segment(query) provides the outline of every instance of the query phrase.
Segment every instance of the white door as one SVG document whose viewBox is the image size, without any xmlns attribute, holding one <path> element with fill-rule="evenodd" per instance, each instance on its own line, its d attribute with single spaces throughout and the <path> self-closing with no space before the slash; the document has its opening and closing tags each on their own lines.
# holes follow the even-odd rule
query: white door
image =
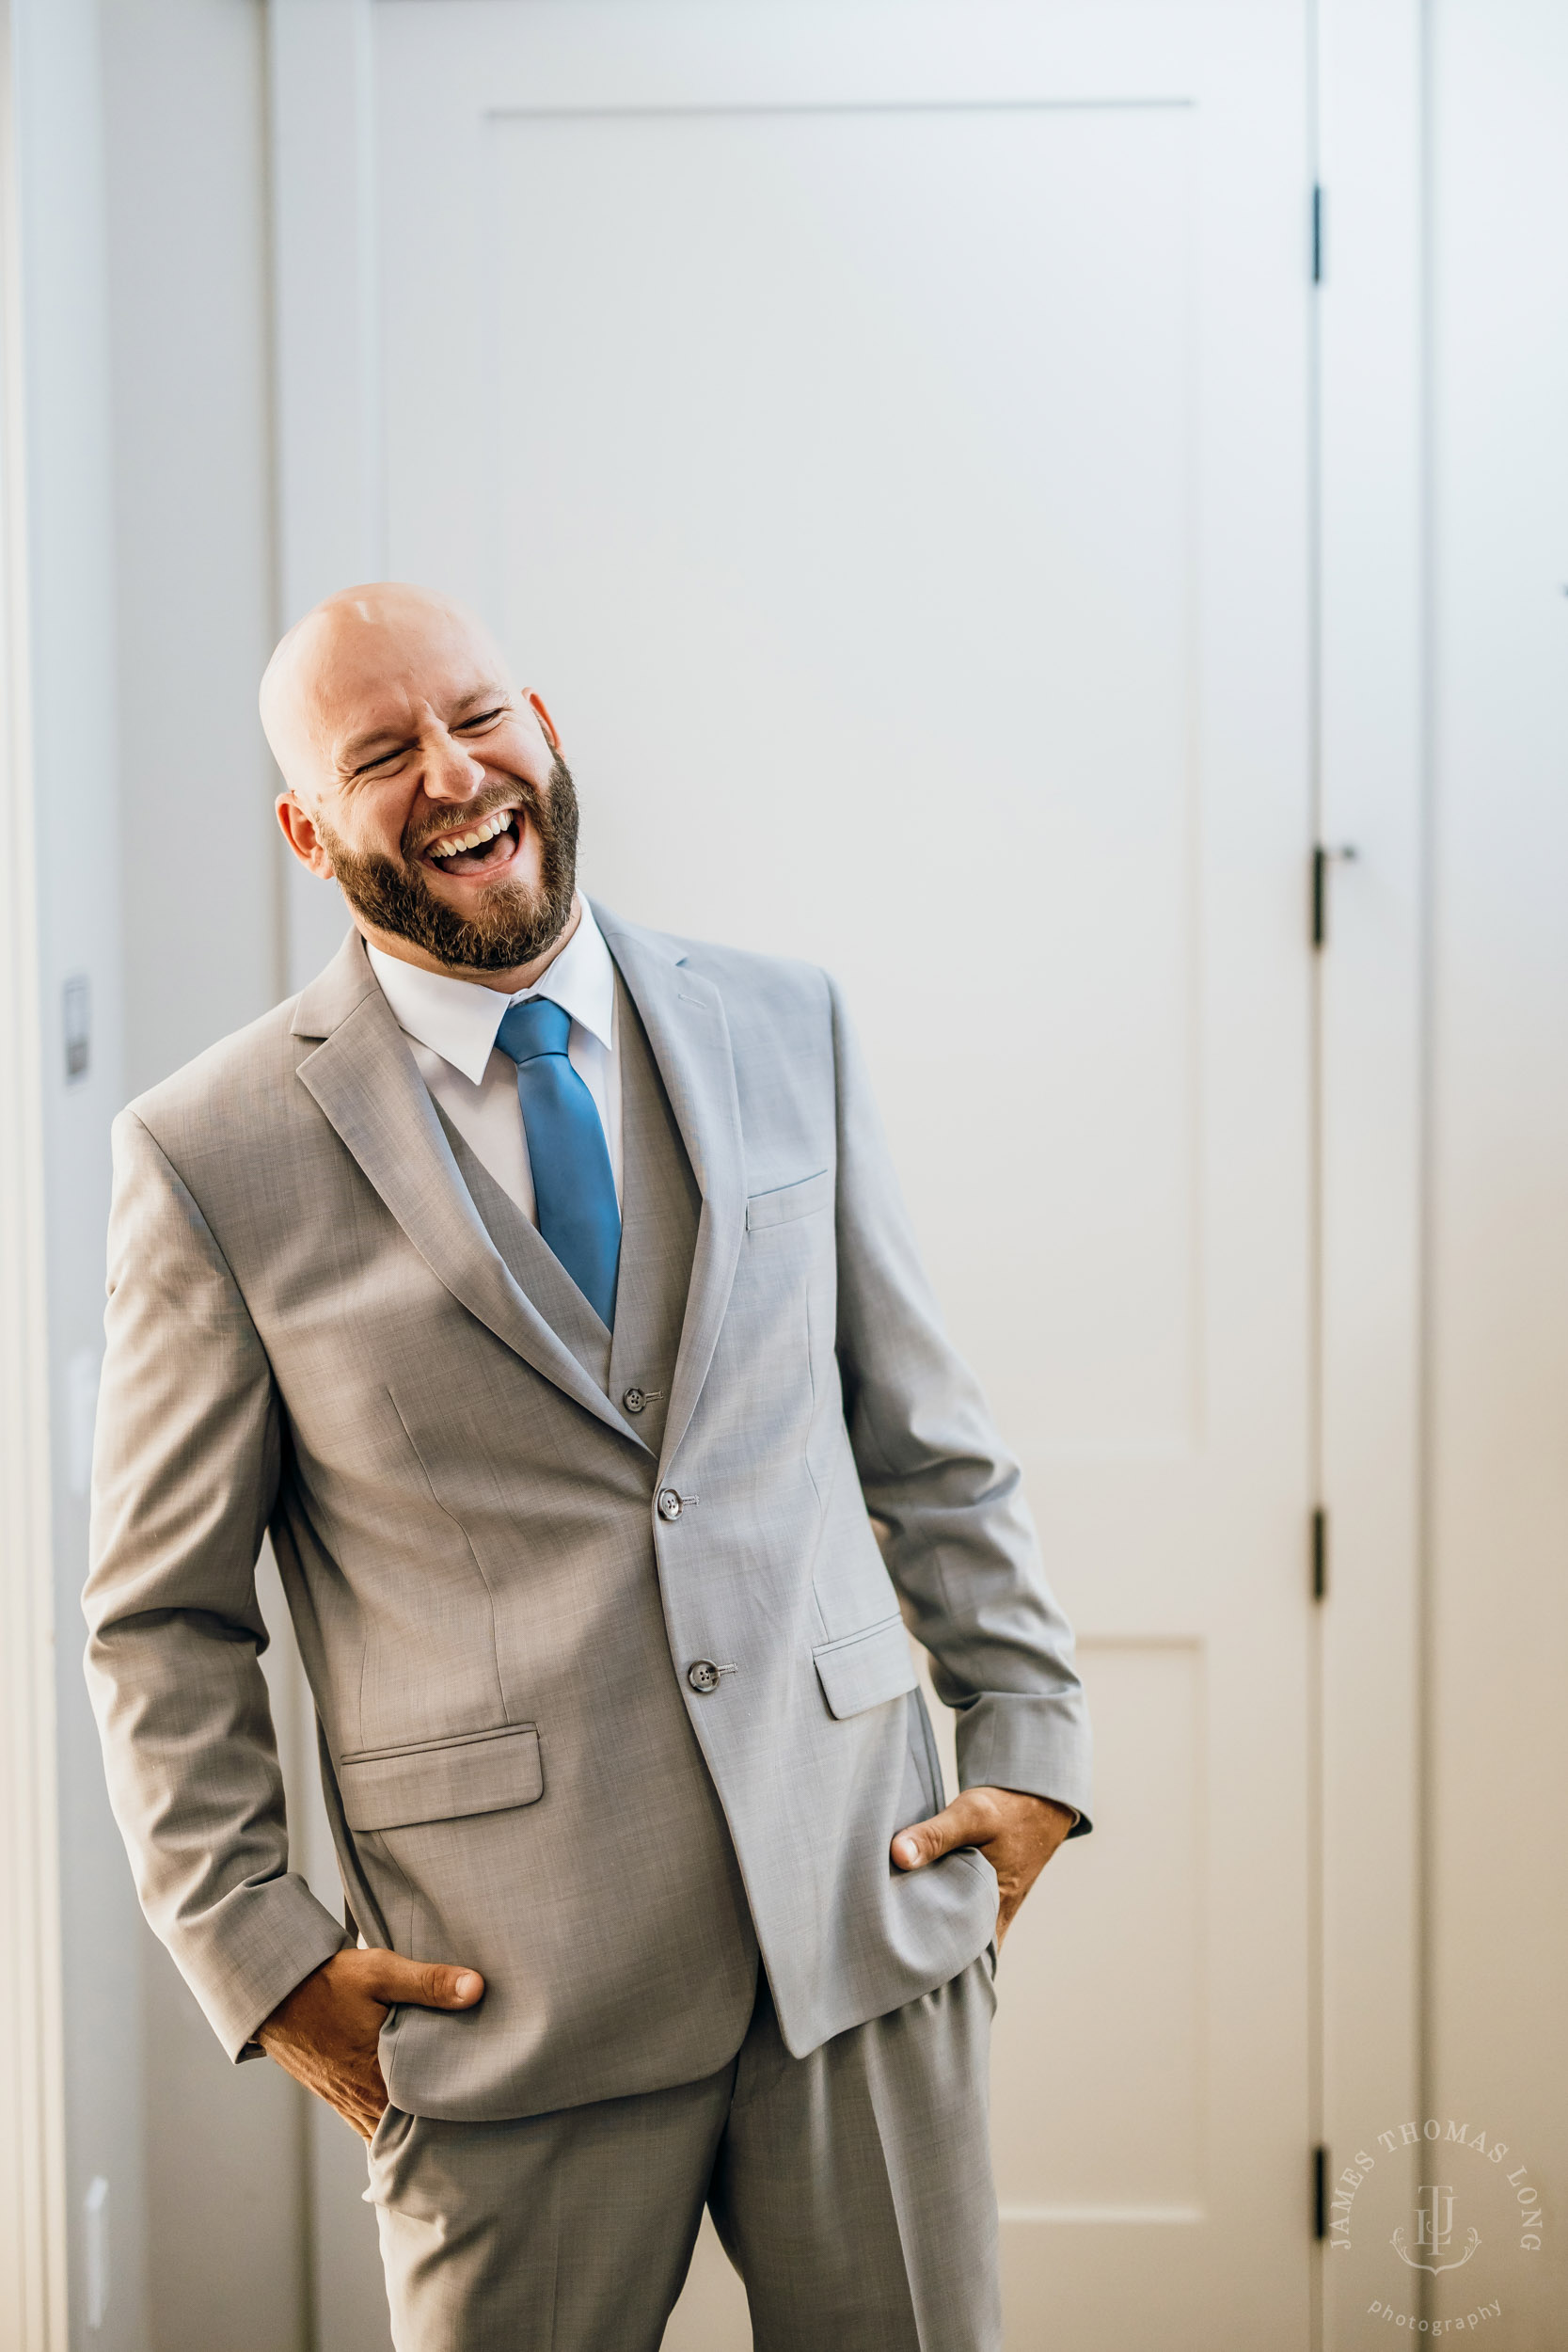
<svg viewBox="0 0 1568 2352">
<path fill-rule="evenodd" d="M 973 1 L 287 0 L 275 8 L 276 71 L 318 166 L 283 186 L 284 588 L 291 613 L 346 579 L 382 571 L 454 589 L 488 614 L 556 713 L 582 796 L 587 883 L 626 916 L 830 964 L 857 1009 L 926 1250 L 953 1327 L 1024 1461 L 1051 1575 L 1080 1627 L 1100 1748 L 1097 1833 L 1055 1862 L 1006 1950 L 993 2086 L 1010 2348 L 1119 2352 L 1144 2341 L 1205 2352 L 1307 2345 L 1309 2329 L 1309 989 L 1302 914 L 1308 819 L 1306 0 L 1052 0 L 1027 8 Z M 300 883 L 292 907 L 298 978 L 324 959 L 341 918 Z M 670 2343 L 739 2344 L 745 2331 L 699 2281 Z"/>
</svg>

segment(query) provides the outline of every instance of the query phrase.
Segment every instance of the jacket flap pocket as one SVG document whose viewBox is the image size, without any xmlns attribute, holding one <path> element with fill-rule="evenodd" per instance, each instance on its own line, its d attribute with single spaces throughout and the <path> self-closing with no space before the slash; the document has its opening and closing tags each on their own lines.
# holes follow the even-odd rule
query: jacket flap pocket
<svg viewBox="0 0 1568 2352">
<path fill-rule="evenodd" d="M 831 1173 L 824 1170 L 794 1183 L 750 1198 L 747 1202 L 746 1224 L 752 1231 L 801 1218 L 830 1205 L 833 1185 Z"/>
<path fill-rule="evenodd" d="M 829 1708 L 836 1718 L 846 1719 L 915 1689 L 918 1679 L 903 1618 L 895 1615 L 858 1633 L 815 1649 L 815 1663 Z"/>
<path fill-rule="evenodd" d="M 447 1820 L 519 1807 L 538 1801 L 544 1792 L 538 1729 L 528 1726 L 511 1726 L 409 1748 L 344 1757 L 339 1765 L 339 1779 L 346 1820 L 353 1831 L 365 1832 Z"/>
</svg>

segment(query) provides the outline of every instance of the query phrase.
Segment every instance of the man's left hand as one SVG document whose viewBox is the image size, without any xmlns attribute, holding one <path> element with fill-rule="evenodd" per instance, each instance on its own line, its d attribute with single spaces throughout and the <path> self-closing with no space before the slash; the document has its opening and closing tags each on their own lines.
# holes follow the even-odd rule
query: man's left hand
<svg viewBox="0 0 1568 2352">
<path fill-rule="evenodd" d="M 989 1787 L 967 1788 L 937 1815 L 896 1834 L 891 1847 L 893 1862 L 906 1871 L 923 1867 L 954 1849 L 972 1845 L 985 1856 L 997 1874 L 1000 1895 L 996 1939 L 999 1947 L 1013 1919 L 1037 1876 L 1071 1829 L 1074 1818 L 1071 1810 L 1038 1796 Z"/>
</svg>

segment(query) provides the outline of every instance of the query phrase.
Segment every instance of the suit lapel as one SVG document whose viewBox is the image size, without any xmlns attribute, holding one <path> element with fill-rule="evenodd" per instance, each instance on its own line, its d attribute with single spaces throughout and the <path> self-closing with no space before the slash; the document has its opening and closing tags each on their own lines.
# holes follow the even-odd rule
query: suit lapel
<svg viewBox="0 0 1568 2352">
<path fill-rule="evenodd" d="M 358 933 L 352 933 L 341 953 L 301 997 L 293 1024 L 294 1035 L 324 1040 L 299 1065 L 297 1074 L 405 1235 L 444 1286 L 499 1339 L 596 1418 L 641 1447 L 641 1440 L 529 1300 L 495 1249 L 462 1179 L 427 1089 L 365 956 Z"/>
<path fill-rule="evenodd" d="M 660 1467 L 672 1460 L 689 1424 L 710 1366 L 734 1282 L 744 1228 L 745 1177 L 738 1100 L 729 1033 L 718 990 L 689 968 L 670 942 L 621 923 L 595 904 L 593 910 L 640 1014 L 703 1198 L 691 1277 L 665 1423 Z"/>
<path fill-rule="evenodd" d="M 612 1346 L 607 1391 L 621 1400 L 633 1387 L 644 1392 L 636 1425 L 656 1455 L 662 1444 L 684 1316 L 690 1292 L 703 1197 L 636 1006 L 623 975 L 616 974 L 616 1050 L 619 1062 L 623 1161 L 623 1234 Z"/>
</svg>

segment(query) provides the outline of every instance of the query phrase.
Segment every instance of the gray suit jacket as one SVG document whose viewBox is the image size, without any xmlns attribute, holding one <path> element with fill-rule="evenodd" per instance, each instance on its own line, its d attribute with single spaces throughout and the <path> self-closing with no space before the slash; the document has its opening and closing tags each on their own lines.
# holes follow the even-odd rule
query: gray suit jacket
<svg viewBox="0 0 1568 2352">
<path fill-rule="evenodd" d="M 983 1949 L 994 1928 L 995 1877 L 973 1850 L 909 1877 L 890 1867 L 891 1835 L 939 1804 L 936 1758 L 904 1631 L 907 1615 L 958 1718 L 962 1780 L 1036 1791 L 1087 1811 L 1088 1735 L 1069 1629 L 1043 1583 L 1019 1482 L 973 1379 L 942 1333 L 836 992 L 815 968 L 654 935 L 595 911 L 648 1044 L 650 1079 L 682 1167 L 626 1226 L 623 1287 L 690 1190 L 685 1310 L 620 1308 L 610 1361 L 551 1323 L 564 1278 L 531 1228 L 493 1237 L 356 935 L 311 987 L 139 1100 L 117 1122 L 107 1335 L 95 1470 L 88 1667 L 115 1803 L 148 1912 L 231 2054 L 345 1932 L 290 1868 L 281 1787 L 261 1672 L 254 1565 L 269 1526 L 319 1715 L 324 1782 L 352 1913 L 370 1942 L 481 1967 L 489 1990 L 474 2012 L 394 2011 L 382 2046 L 393 2103 L 429 2116 L 498 2119 L 692 2080 L 724 2063 L 743 2036 L 760 1946 L 787 2045 L 799 2054 L 952 1978 Z M 658 1419 L 624 1410 L 622 1383 L 663 1391 Z"/>
</svg>

